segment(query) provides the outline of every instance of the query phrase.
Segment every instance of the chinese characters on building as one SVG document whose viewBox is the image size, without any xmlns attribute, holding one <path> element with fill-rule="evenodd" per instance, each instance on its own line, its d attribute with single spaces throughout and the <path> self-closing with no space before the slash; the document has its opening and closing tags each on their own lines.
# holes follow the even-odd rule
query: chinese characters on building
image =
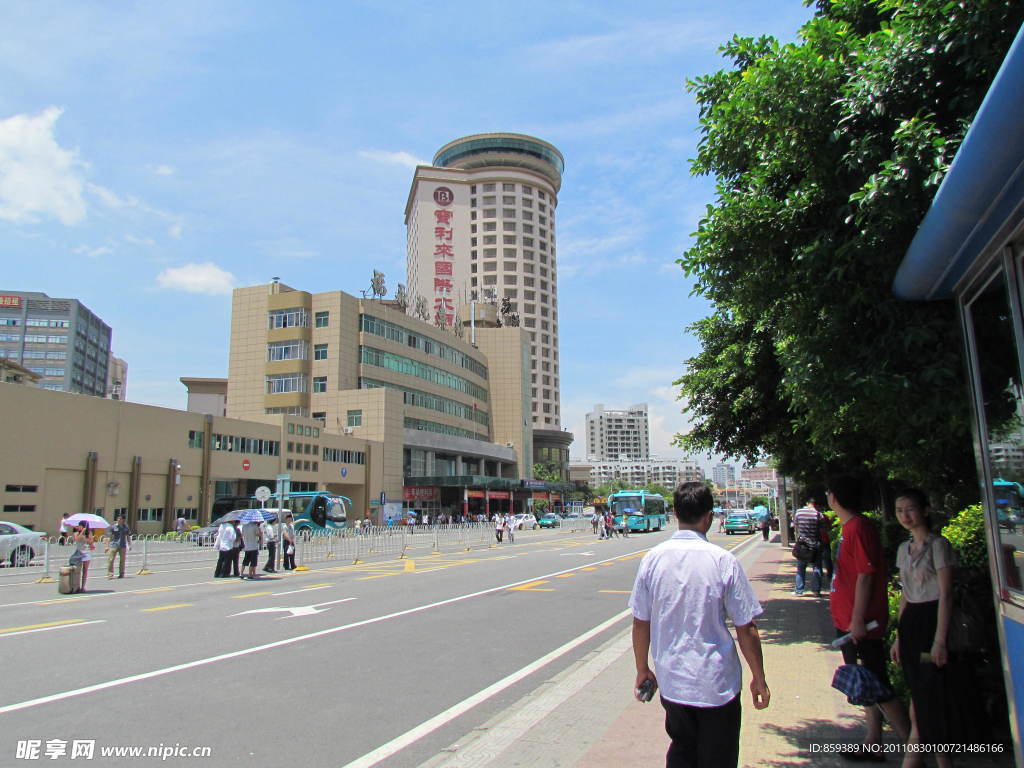
<svg viewBox="0 0 1024 768">
<path fill-rule="evenodd" d="M 439 320 L 443 318 L 445 324 L 450 326 L 454 323 L 453 276 L 453 268 L 455 256 L 453 242 L 453 212 L 450 207 L 454 201 L 454 195 L 451 189 L 439 186 L 433 193 L 434 202 L 441 207 L 434 209 L 434 278 L 433 282 L 434 296 L 434 316 Z"/>
</svg>

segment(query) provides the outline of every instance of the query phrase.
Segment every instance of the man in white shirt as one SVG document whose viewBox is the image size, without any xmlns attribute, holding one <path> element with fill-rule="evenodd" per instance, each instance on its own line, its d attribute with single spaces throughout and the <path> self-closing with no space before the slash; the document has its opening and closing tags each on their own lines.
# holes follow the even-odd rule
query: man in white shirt
<svg viewBox="0 0 1024 768">
<path fill-rule="evenodd" d="M 218 559 L 215 571 L 215 578 L 225 578 L 231 575 L 237 532 L 234 526 L 230 523 L 222 523 L 219 528 L 213 545 L 218 549 Z"/>
<path fill-rule="evenodd" d="M 272 573 L 276 572 L 276 557 L 277 535 L 274 524 L 265 520 L 260 526 L 260 531 L 268 553 L 268 558 L 263 570 Z"/>
<path fill-rule="evenodd" d="M 750 686 L 754 707 L 761 710 L 769 705 L 770 692 L 766 684 L 759 635 L 753 620 L 763 611 L 746 576 L 734 555 L 707 541 L 706 535 L 713 521 L 713 497 L 703 482 L 682 483 L 674 493 L 674 507 L 679 529 L 670 539 L 652 549 L 642 560 L 629 602 L 634 617 L 632 635 L 636 668 L 635 695 L 640 699 L 640 688 L 648 679 L 661 689 L 661 702 L 666 712 L 666 730 L 672 740 L 667 755 L 667 768 L 726 768 L 737 765 L 741 716 L 740 695 L 742 672 L 735 645 L 726 625 L 727 615 L 735 627 L 738 644 L 752 675 Z M 655 672 L 649 667 L 648 656 L 653 657 Z"/>
</svg>

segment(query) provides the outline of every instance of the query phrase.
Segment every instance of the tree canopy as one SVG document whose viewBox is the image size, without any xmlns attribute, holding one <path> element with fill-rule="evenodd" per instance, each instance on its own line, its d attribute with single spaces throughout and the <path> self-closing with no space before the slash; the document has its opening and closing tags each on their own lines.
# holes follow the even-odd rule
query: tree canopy
<svg viewBox="0 0 1024 768">
<path fill-rule="evenodd" d="M 716 198 L 701 221 L 692 246 L 679 261 L 686 275 L 697 279 L 693 292 L 711 301 L 714 312 L 691 327 L 702 347 L 677 383 L 694 427 L 677 442 L 695 452 L 714 451 L 751 462 L 770 454 L 784 473 L 807 481 L 835 471 L 861 471 L 876 479 L 909 482 L 964 499 L 977 495 L 960 335 L 955 310 L 950 302 L 902 302 L 891 295 L 892 278 L 1024 17 L 1024 5 L 1014 0 L 821 0 L 797 42 L 735 37 L 720 50 L 733 66 L 688 83 L 699 104 L 701 137 L 692 173 L 716 177 Z"/>
</svg>

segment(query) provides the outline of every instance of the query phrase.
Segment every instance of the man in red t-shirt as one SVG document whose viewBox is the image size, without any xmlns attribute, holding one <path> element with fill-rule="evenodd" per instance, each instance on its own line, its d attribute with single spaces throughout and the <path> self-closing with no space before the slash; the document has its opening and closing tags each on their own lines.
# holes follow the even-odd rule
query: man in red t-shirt
<svg viewBox="0 0 1024 768">
<path fill-rule="evenodd" d="M 889 686 L 886 664 L 887 655 L 883 640 L 888 616 L 886 563 L 879 535 L 875 525 L 860 513 L 860 485 L 854 478 L 844 477 L 830 481 L 827 497 L 830 506 L 837 513 L 842 527 L 836 559 L 830 604 L 831 612 L 837 636 L 850 633 L 854 641 L 841 647 L 845 664 L 861 664 L 874 673 L 883 684 Z M 909 723 L 903 703 L 894 696 L 875 705 L 865 707 L 866 725 L 865 745 L 881 743 L 882 713 L 904 742 L 909 735 Z M 865 625 L 876 620 L 879 625 L 869 632 Z M 860 750 L 860 755 L 875 755 L 867 750 Z"/>
</svg>

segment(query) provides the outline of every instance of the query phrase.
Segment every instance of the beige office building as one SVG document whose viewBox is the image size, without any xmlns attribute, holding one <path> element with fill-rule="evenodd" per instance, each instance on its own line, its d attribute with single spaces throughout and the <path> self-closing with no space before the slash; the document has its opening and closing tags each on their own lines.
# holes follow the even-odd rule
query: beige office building
<svg viewBox="0 0 1024 768">
<path fill-rule="evenodd" d="M 555 212 L 565 162 L 557 149 L 546 142 L 520 133 L 486 133 L 461 138 L 439 149 L 431 166 L 417 166 L 406 207 L 408 288 L 413 302 L 423 301 L 431 318 L 453 323 L 461 308 L 474 301 L 509 302 L 529 340 L 531 413 L 535 461 L 551 461 L 559 465 L 567 479 L 568 449 L 573 436 L 561 428 L 557 272 Z"/>
<path fill-rule="evenodd" d="M 531 478 L 532 432 L 528 416 L 529 343 L 524 329 L 501 327 L 481 321 L 473 339 L 460 339 L 451 328 L 441 328 L 411 316 L 393 301 L 359 299 L 339 291 L 313 294 L 277 282 L 234 290 L 226 406 L 228 417 L 255 421 L 287 414 L 309 418 L 327 431 L 381 444 L 382 489 L 388 501 L 403 501 L 424 512 L 469 512 L 469 499 L 513 501 L 523 479 Z"/>
<path fill-rule="evenodd" d="M 345 435 L 333 435 L 309 417 L 279 415 L 246 421 L 0 382 L 0 419 L 7 434 L 18 438 L 6 440 L 0 448 L 2 518 L 41 531 L 56 533 L 62 513 L 94 512 L 109 520 L 123 511 L 131 527 L 139 533 L 156 533 L 173 530 L 177 516 L 197 525 L 208 523 L 215 496 L 249 496 L 260 484 L 273 488 L 279 473 L 292 476 L 292 490 L 326 490 L 349 496 L 358 510 L 376 497 L 383 484 L 382 445 Z"/>
</svg>

